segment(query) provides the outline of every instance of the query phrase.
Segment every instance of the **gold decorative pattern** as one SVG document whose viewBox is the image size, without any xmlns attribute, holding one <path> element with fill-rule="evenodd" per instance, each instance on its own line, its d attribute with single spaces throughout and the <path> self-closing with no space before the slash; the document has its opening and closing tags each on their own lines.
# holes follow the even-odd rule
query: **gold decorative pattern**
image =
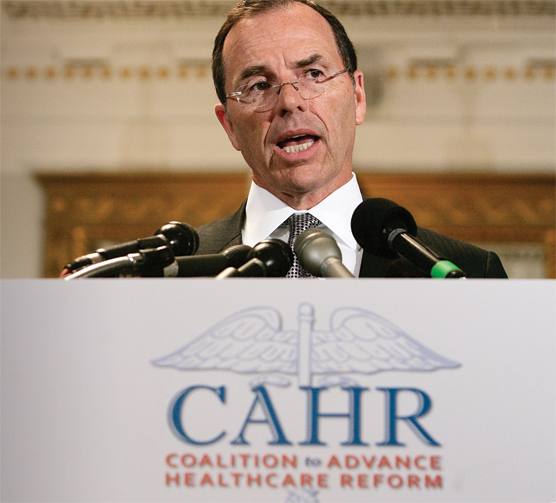
<svg viewBox="0 0 556 503">
<path fill-rule="evenodd" d="M 223 17 L 236 2 L 228 0 L 46 0 L 3 0 L 2 5 L 2 13 L 13 19 L 56 18 L 60 19 L 145 18 L 185 18 L 214 16 Z M 532 16 L 555 17 L 555 5 L 553 0 L 400 0 L 393 1 L 377 0 L 321 0 L 320 3 L 339 16 L 392 17 L 431 17 L 462 16 L 485 17 L 497 16 L 501 17 Z"/>
<path fill-rule="evenodd" d="M 96 79 L 105 81 L 114 77 L 123 80 L 139 80 L 148 81 L 152 80 L 167 81 L 171 79 L 185 79 L 194 78 L 205 80 L 211 76 L 210 63 L 200 63 L 188 65 L 180 64 L 173 66 L 153 66 L 145 65 L 114 68 L 109 64 L 99 65 L 86 65 L 72 64 L 57 67 L 50 65 L 44 67 L 12 65 L 2 69 L 2 77 L 10 81 L 25 80 L 38 83 L 43 80 L 52 82 L 60 78 L 70 81 L 77 79 L 88 81 Z M 405 68 L 393 66 L 383 70 L 384 77 L 393 83 L 403 78 L 411 82 L 426 80 L 432 82 L 442 79 L 448 82 L 462 81 L 472 83 L 480 79 L 488 83 L 494 83 L 500 80 L 511 82 L 522 80 L 532 83 L 544 81 L 553 82 L 555 78 L 556 60 L 547 60 L 542 63 L 499 67 L 488 65 L 484 67 L 434 64 L 422 65 L 408 64 Z"/>
<path fill-rule="evenodd" d="M 556 278 L 556 266 L 555 262 L 556 248 L 556 230 L 548 230 L 545 234 L 545 246 L 547 258 L 546 265 L 547 263 L 547 278 Z"/>
<path fill-rule="evenodd" d="M 373 176 L 357 175 L 366 197 L 384 197 L 400 203 L 410 211 L 419 225 L 467 242 L 543 243 L 545 251 L 547 277 L 556 278 L 554 236 L 556 225 L 555 176 L 481 175 L 454 175 L 380 175 Z"/>
<path fill-rule="evenodd" d="M 88 81 L 97 79 L 105 81 L 114 77 L 123 80 L 130 80 L 134 79 L 146 81 L 153 80 L 167 81 L 171 78 L 186 79 L 191 77 L 204 80 L 211 76 L 209 63 L 200 63 L 187 66 L 179 64 L 174 67 L 166 66 L 159 66 L 153 67 L 148 65 L 113 67 L 109 64 L 95 65 L 73 63 L 60 66 L 48 65 L 44 67 L 11 65 L 2 69 L 2 77 L 11 81 L 24 80 L 38 82 L 42 80 L 54 81 L 61 77 L 70 82 L 76 79 Z"/>
<path fill-rule="evenodd" d="M 45 228 L 46 233 L 44 265 L 44 276 L 56 277 L 69 260 L 95 250 L 106 242 L 123 242 L 152 235 L 160 226 L 172 220 L 181 221 L 197 226 L 235 211 L 246 197 L 249 179 L 243 174 L 193 175 L 161 174 L 92 174 L 78 175 L 38 174 L 37 178 L 45 190 L 47 202 Z"/>
<path fill-rule="evenodd" d="M 101 246 L 106 242 L 123 242 L 151 235 L 160 226 L 172 220 L 182 221 L 197 226 L 229 214 L 236 210 L 247 195 L 249 179 L 247 174 L 93 174 L 67 175 L 42 173 L 37 176 L 46 194 L 46 203 L 44 276 L 56 278 L 66 263 Z M 544 245 L 547 276 L 555 278 L 555 179 L 549 176 L 469 175 L 383 175 L 359 173 L 358 179 L 366 197 L 384 197 L 400 203 L 412 213 L 419 225 L 468 242 L 540 243 Z"/>
</svg>

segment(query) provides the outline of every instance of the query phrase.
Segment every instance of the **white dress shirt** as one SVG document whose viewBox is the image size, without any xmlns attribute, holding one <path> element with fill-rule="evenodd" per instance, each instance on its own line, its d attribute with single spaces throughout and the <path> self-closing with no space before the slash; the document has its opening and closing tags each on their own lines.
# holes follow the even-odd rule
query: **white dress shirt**
<svg viewBox="0 0 556 503">
<path fill-rule="evenodd" d="M 297 211 L 292 208 L 261 187 L 252 182 L 246 206 L 246 217 L 242 235 L 242 243 L 252 246 L 267 238 L 277 238 L 287 242 L 289 237 L 289 227 L 283 223 L 294 213 L 310 213 L 322 222 L 321 228 L 335 238 L 342 253 L 342 261 L 345 267 L 357 277 L 361 266 L 362 250 L 353 236 L 351 230 L 351 220 L 354 210 L 363 200 L 362 195 L 354 173 L 352 179 L 314 207 L 309 210 Z"/>
</svg>

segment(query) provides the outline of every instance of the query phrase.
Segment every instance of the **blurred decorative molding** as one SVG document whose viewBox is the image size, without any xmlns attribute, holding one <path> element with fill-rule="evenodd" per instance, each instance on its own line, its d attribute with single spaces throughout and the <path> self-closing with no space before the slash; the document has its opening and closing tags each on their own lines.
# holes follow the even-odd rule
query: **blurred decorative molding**
<svg viewBox="0 0 556 503">
<path fill-rule="evenodd" d="M 83 18 L 175 18 L 210 16 L 224 16 L 233 4 L 233 2 L 217 0 L 212 1 L 192 0 L 92 0 L 2 0 L 2 12 L 11 18 L 23 19 L 28 18 L 34 19 L 41 18 Z"/>
<path fill-rule="evenodd" d="M 127 241 L 151 235 L 162 225 L 170 221 L 183 221 L 195 227 L 236 211 L 248 193 L 249 181 L 247 174 L 217 174 L 213 175 L 191 174 L 154 173 L 146 174 L 43 174 L 36 175 L 46 194 L 44 272 L 46 277 L 55 277 L 70 260 L 110 243 Z"/>
<path fill-rule="evenodd" d="M 44 274 L 48 277 L 58 276 L 65 264 L 110 242 L 123 242 L 148 236 L 167 221 L 178 220 L 197 226 L 229 214 L 236 210 L 247 195 L 249 178 L 246 174 L 179 174 L 162 173 L 140 174 L 55 174 L 41 173 L 37 177 L 46 194 L 46 202 Z M 555 277 L 555 179 L 550 176 L 481 175 L 476 174 L 446 175 L 387 175 L 358 173 L 358 179 L 365 197 L 385 197 L 400 203 L 412 213 L 419 225 L 464 241 L 476 243 L 538 243 L 544 249 L 546 277 Z"/>
<path fill-rule="evenodd" d="M 2 77 L 11 81 L 24 80 L 39 82 L 43 79 L 47 81 L 62 79 L 69 82 L 80 80 L 99 80 L 104 81 L 114 79 L 129 81 L 136 79 L 144 81 L 153 80 L 165 81 L 171 78 L 182 80 L 192 78 L 205 79 L 210 77 L 210 64 L 201 63 L 189 65 L 168 65 L 152 66 L 147 64 L 139 65 L 114 67 L 109 63 L 103 64 L 74 63 L 58 65 L 50 64 L 46 66 L 30 65 L 11 65 L 1 70 Z"/>
<path fill-rule="evenodd" d="M 81 18 L 171 18 L 225 16 L 235 2 L 226 0 L 69 0 L 2 0 L 2 12 L 9 17 L 18 19 L 57 18 L 66 19 Z M 531 16 L 554 17 L 556 10 L 554 0 L 381 0 L 321 0 L 321 4 L 340 16 L 391 17 L 411 17 L 470 16 L 479 17 L 502 16 Z"/>
<path fill-rule="evenodd" d="M 64 65 L 11 65 L 1 70 L 2 78 L 14 81 L 21 79 L 38 82 L 42 80 L 51 81 L 59 78 L 68 81 L 99 79 L 103 81 L 112 79 L 129 80 L 150 80 L 189 79 L 194 78 L 205 79 L 211 76 L 210 63 L 201 61 L 197 63 L 155 66 L 143 65 L 115 67 L 108 62 L 75 61 Z M 555 81 L 556 61 L 547 59 L 522 66 L 498 66 L 491 64 L 485 66 L 456 64 L 446 65 L 432 63 L 424 64 L 409 63 L 405 66 L 392 66 L 374 73 L 374 78 L 391 81 L 406 80 L 410 82 L 443 80 L 454 83 L 460 81 L 471 82 L 480 80 L 486 83 L 493 83 L 497 81 L 517 82 L 521 80 L 532 81 Z"/>
</svg>

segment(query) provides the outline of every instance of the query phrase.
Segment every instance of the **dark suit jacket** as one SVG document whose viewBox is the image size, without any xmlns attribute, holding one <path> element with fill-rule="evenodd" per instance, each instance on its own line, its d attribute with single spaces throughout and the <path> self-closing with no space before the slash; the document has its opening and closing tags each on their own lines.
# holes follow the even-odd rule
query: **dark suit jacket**
<svg viewBox="0 0 556 503">
<path fill-rule="evenodd" d="M 496 254 L 423 228 L 418 228 L 417 236 L 422 242 L 433 250 L 458 266 L 471 278 L 508 278 L 499 258 Z M 221 219 L 204 225 L 197 229 L 200 241 L 200 245 L 197 254 L 207 254 L 218 253 L 232 245 L 241 244 L 241 234 L 245 217 L 245 202 L 237 212 Z M 398 260 L 379 257 L 364 251 L 359 277 L 426 277 L 419 270 L 407 262 Z"/>
</svg>

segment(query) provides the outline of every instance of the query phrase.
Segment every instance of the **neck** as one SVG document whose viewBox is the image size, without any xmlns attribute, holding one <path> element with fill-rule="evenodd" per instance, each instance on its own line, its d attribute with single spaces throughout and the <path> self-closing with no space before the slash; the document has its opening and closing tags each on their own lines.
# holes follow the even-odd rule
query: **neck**
<svg viewBox="0 0 556 503">
<path fill-rule="evenodd" d="M 313 192 L 305 194 L 301 194 L 281 192 L 272 192 L 276 197 L 292 208 L 299 211 L 302 210 L 309 210 L 328 197 L 333 191 L 327 192 L 320 194 Z"/>
<path fill-rule="evenodd" d="M 341 187 L 350 181 L 352 177 L 351 171 L 345 179 L 336 179 L 334 183 L 310 191 L 280 190 L 267 185 L 254 178 L 254 183 L 272 194 L 286 204 L 297 211 L 309 210 L 317 205 Z"/>
</svg>

